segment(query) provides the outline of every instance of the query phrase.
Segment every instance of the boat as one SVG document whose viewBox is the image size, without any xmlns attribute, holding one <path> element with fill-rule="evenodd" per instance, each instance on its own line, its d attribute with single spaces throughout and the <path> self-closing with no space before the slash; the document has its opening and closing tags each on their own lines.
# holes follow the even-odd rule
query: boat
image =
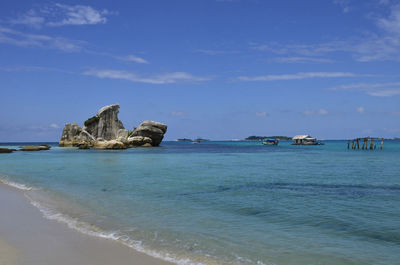
<svg viewBox="0 0 400 265">
<path fill-rule="evenodd" d="M 324 145 L 324 143 L 320 141 L 319 142 L 316 138 L 309 136 L 311 135 L 298 135 L 294 137 L 293 136 L 293 141 L 294 141 L 292 145 Z"/>
<path fill-rule="evenodd" d="M 268 139 L 263 141 L 263 145 L 278 145 L 279 141 L 276 139 L 270 138 L 272 139 Z"/>
</svg>

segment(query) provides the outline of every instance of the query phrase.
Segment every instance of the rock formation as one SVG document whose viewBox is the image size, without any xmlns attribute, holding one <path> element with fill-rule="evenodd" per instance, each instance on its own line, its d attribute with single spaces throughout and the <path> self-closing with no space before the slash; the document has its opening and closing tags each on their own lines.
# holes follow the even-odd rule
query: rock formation
<svg viewBox="0 0 400 265">
<path fill-rule="evenodd" d="M 19 151 L 37 151 L 48 150 L 52 147 L 51 146 L 44 144 L 43 145 L 35 146 L 25 146 L 19 149 Z"/>
<path fill-rule="evenodd" d="M 134 130 L 131 135 L 131 136 L 135 137 L 136 136 L 140 136 L 145 137 L 142 139 L 149 138 L 153 141 L 148 142 L 154 146 L 159 146 L 165 134 L 167 129 L 167 125 L 165 124 L 153 121 L 144 121 L 136 128 Z"/>
<path fill-rule="evenodd" d="M 159 146 L 167 130 L 167 125 L 165 124 L 153 121 L 144 121 L 136 128 L 131 132 L 125 129 L 122 123 L 118 118 L 119 109 L 119 105 L 109 105 L 100 109 L 96 115 L 85 121 L 83 129 L 77 123 L 65 124 L 59 144 L 62 147 L 68 147 L 72 146 L 79 147 L 79 149 L 88 149 L 91 147 L 98 149 L 125 149 L 130 147 L 147 146 Z"/>
<path fill-rule="evenodd" d="M 0 148 L 0 153 L 10 153 L 14 151 L 16 151 L 16 149 L 2 148 Z"/>
<path fill-rule="evenodd" d="M 60 147 L 66 147 L 77 146 L 80 144 L 86 143 L 90 142 L 91 143 L 97 140 L 90 134 L 86 131 L 81 128 L 77 123 L 67 123 L 64 128 L 62 134 L 59 144 Z"/>
<path fill-rule="evenodd" d="M 111 105 L 101 108 L 95 116 L 85 121 L 83 129 L 93 136 L 95 138 L 101 138 L 105 140 L 112 140 L 117 138 L 117 134 L 119 129 L 125 129 L 122 123 L 118 118 L 119 109 L 119 105 L 115 104 L 116 105 Z"/>
</svg>

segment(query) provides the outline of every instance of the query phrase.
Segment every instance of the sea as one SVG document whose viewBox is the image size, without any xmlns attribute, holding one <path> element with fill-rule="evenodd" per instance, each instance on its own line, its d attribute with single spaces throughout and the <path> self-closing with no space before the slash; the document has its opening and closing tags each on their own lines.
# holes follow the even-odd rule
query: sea
<svg viewBox="0 0 400 265">
<path fill-rule="evenodd" d="M 116 241 L 149 255 L 179 264 L 223 264 L 292 265 L 400 264 L 400 141 L 385 140 L 382 151 L 378 145 L 377 150 L 347 150 L 347 141 L 327 141 L 322 146 L 294 146 L 288 141 L 281 141 L 278 146 L 263 146 L 261 142 L 229 141 L 213 141 L 197 143 L 164 141 L 158 148 L 133 148 L 125 150 L 81 150 L 74 148 L 60 148 L 53 142 L 50 151 L 0 153 L 0 178 L 2 182 L 23 190 L 30 202 L 40 210 L 46 218 L 59 221 L 83 233 Z M 1 147 L 19 147 L 30 143 L 2 143 Z"/>
</svg>

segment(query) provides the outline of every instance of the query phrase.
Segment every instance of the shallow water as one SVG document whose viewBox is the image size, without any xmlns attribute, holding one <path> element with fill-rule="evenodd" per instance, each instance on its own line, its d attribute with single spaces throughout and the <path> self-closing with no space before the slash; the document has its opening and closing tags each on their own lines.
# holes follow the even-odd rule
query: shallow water
<svg viewBox="0 0 400 265">
<path fill-rule="evenodd" d="M 74 148 L 59 148 L 55 146 L 49 151 L 33 152 L 17 152 L 0 155 L 0 176 L 4 180 L 34 188 L 28 194 L 48 217 L 69 223 L 72 227 L 91 234 L 113 238 L 147 253 L 183 264 L 195 263 L 218 264 L 399 264 L 400 253 L 400 141 L 385 141 L 383 151 L 346 150 L 348 144 L 344 141 L 327 141 L 325 146 L 291 146 L 289 142 L 282 142 L 277 146 L 264 146 L 257 142 L 205 142 L 198 144 L 179 142 L 163 142 L 163 146 L 158 148 L 139 148 L 117 151 L 78 150 Z"/>
</svg>

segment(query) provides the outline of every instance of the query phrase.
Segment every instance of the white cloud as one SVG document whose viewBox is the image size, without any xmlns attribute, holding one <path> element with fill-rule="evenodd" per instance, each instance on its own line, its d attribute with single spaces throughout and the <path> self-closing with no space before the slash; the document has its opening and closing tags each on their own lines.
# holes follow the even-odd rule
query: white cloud
<svg viewBox="0 0 400 265">
<path fill-rule="evenodd" d="M 31 9 L 25 14 L 18 16 L 17 18 L 11 19 L 8 21 L 10 24 L 17 25 L 26 25 L 35 28 L 41 28 L 44 23 L 45 23 L 45 18 L 37 14 L 37 13 L 35 10 Z"/>
<path fill-rule="evenodd" d="M 263 111 L 264 112 L 258 112 L 254 113 L 257 115 L 255 116 L 262 117 L 266 117 L 270 115 L 268 113 Z"/>
<path fill-rule="evenodd" d="M 148 64 L 148 61 L 140 57 L 134 55 L 122 56 L 117 56 L 113 54 L 103 52 L 99 52 L 87 49 L 88 44 L 86 42 L 78 40 L 71 40 L 66 38 L 60 37 L 54 37 L 46 35 L 25 33 L 23 32 L 0 26 L 0 43 L 3 43 L 21 47 L 35 47 L 47 49 L 53 49 L 60 50 L 66 52 L 83 52 L 95 55 L 105 56 L 120 60 L 134 62 L 144 64 Z M 43 68 L 40 70 L 44 70 Z"/>
<path fill-rule="evenodd" d="M 118 56 L 114 58 L 124 61 L 134 62 L 142 64 L 148 64 L 150 63 L 146 60 L 140 57 L 133 55 L 130 55 L 126 56 Z"/>
<path fill-rule="evenodd" d="M 387 83 L 365 83 L 351 84 L 338 86 L 329 88 L 331 90 L 337 90 L 356 91 L 360 91 L 365 93 L 368 95 L 378 97 L 390 97 L 400 95 L 400 82 L 389 82 Z"/>
<path fill-rule="evenodd" d="M 58 126 L 60 125 L 58 125 L 54 123 L 53 123 L 48 126 L 55 129 L 61 128 Z"/>
<path fill-rule="evenodd" d="M 342 12 L 344 13 L 348 13 L 350 10 L 350 5 L 349 7 L 350 1 L 351 0 L 334 0 L 333 3 L 338 5 L 342 8 Z"/>
<path fill-rule="evenodd" d="M 218 50 L 202 49 L 196 49 L 198 50 L 194 50 L 196 51 L 194 52 L 201 53 L 209 55 L 213 55 L 226 54 L 235 54 L 239 53 L 239 51 L 229 50 Z"/>
<path fill-rule="evenodd" d="M 286 44 L 275 42 L 270 42 L 262 44 L 258 43 L 253 43 L 255 42 L 250 43 L 250 48 L 255 50 L 269 52 L 276 54 L 282 54 L 280 55 L 289 54 L 295 54 L 303 56 L 319 56 L 334 52 L 341 51 L 347 51 L 351 49 L 348 42 L 342 41 L 333 41 L 331 42 L 322 43 L 316 44 Z"/>
<path fill-rule="evenodd" d="M 361 106 L 360 106 L 356 108 L 356 111 L 362 114 L 365 112 L 365 108 Z"/>
<path fill-rule="evenodd" d="M 69 71 L 57 68 L 48 67 L 34 66 L 6 66 L 4 67 L 0 67 L 0 71 L 11 72 L 36 72 L 40 71 L 53 72 L 57 72 L 70 74 L 74 74 L 74 72 Z"/>
<path fill-rule="evenodd" d="M 382 5 L 386 5 L 390 4 L 390 0 L 379 0 L 379 2 L 378 3 Z"/>
<path fill-rule="evenodd" d="M 391 12 L 389 17 L 387 18 L 380 18 L 377 23 L 378 23 L 378 27 L 379 26 L 384 30 L 391 33 L 400 34 L 400 4 L 399 4 L 391 7 Z"/>
<path fill-rule="evenodd" d="M 324 58 L 306 57 L 297 56 L 294 56 L 290 57 L 282 57 L 274 58 L 273 60 L 274 62 L 283 63 L 331 63 L 335 61 L 333 60 Z"/>
<path fill-rule="evenodd" d="M 198 77 L 188 73 L 184 72 L 175 72 L 144 77 L 132 72 L 121 70 L 108 70 L 110 69 L 103 70 L 91 69 L 83 73 L 87 75 L 95 76 L 99 78 L 105 78 L 127 80 L 133 82 L 141 83 L 158 84 L 168 84 L 184 82 L 198 82 L 210 80 L 212 78 L 202 77 Z"/>
<path fill-rule="evenodd" d="M 327 115 L 328 113 L 328 111 L 324 109 L 320 109 L 318 110 L 306 110 L 301 113 L 304 115 L 308 115 L 306 116 L 313 115 Z"/>
<path fill-rule="evenodd" d="M 304 73 L 288 74 L 272 75 L 258 76 L 252 77 L 244 76 L 240 76 L 238 79 L 242 81 L 266 81 L 287 80 L 297 80 L 315 78 L 328 78 L 349 77 L 356 77 L 361 75 L 345 72 L 302 72 Z"/>
<path fill-rule="evenodd" d="M 46 23 L 47 25 L 52 26 L 76 25 L 86 25 L 103 24 L 107 22 L 107 18 L 104 16 L 109 14 L 109 10 L 97 10 L 90 6 L 78 5 L 72 6 L 58 3 L 54 5 L 59 9 L 60 13 L 64 18 L 59 21 L 51 21 Z"/>
<path fill-rule="evenodd" d="M 181 111 L 174 110 L 173 112 L 172 110 L 171 114 L 170 112 L 171 116 L 177 116 L 175 117 L 184 116 L 187 114 L 185 112 Z"/>
<path fill-rule="evenodd" d="M 372 32 L 372 30 L 365 32 L 363 36 L 357 36 L 342 40 L 336 40 L 319 43 L 294 43 L 296 44 L 286 43 L 271 42 L 263 43 L 250 43 L 250 49 L 282 55 L 286 55 L 289 57 L 311 57 L 333 55 L 333 56 L 339 53 L 344 54 L 349 54 L 355 60 L 360 62 L 383 61 L 400 61 L 400 4 L 395 5 L 391 5 L 389 1 L 381 1 L 381 8 L 389 9 L 389 16 L 378 15 L 370 16 L 377 27 L 378 31 Z M 349 2 L 340 0 L 335 2 L 344 7 L 344 13 Z"/>
<path fill-rule="evenodd" d="M 390 97 L 400 95 L 400 88 L 396 88 L 398 89 L 387 89 L 383 90 L 367 91 L 366 93 L 371 96 L 380 97 Z"/>
<path fill-rule="evenodd" d="M 289 57 L 317 57 L 330 55 L 340 53 L 345 53 L 349 54 L 357 61 L 361 62 L 380 61 L 385 60 L 400 61 L 400 42 L 399 38 L 390 34 L 376 35 L 378 34 L 371 34 L 367 37 L 361 38 L 355 38 L 347 40 L 326 42 L 325 43 L 311 44 L 288 44 L 272 42 L 263 44 L 255 43 L 250 43 L 250 48 L 254 50 L 273 53 L 273 54 L 286 55 Z"/>
<path fill-rule="evenodd" d="M 16 24 L 25 25 L 38 29 L 44 26 L 50 26 L 81 25 L 86 25 L 103 24 L 107 22 L 107 16 L 113 13 L 105 9 L 101 11 L 90 6 L 80 5 L 69 5 L 57 3 L 54 4 L 46 5 L 39 9 L 32 9 L 23 14 L 18 16 L 17 18 L 9 19 L 8 23 L 16 25 Z"/>
<path fill-rule="evenodd" d="M 81 51 L 83 48 L 84 41 L 75 41 L 60 37 L 53 37 L 45 35 L 34 34 L 30 34 L 21 32 L 6 28 L 0 26 L 0 43 L 5 43 L 17 46 L 26 47 L 36 47 L 56 49 L 68 52 L 74 52 Z"/>
</svg>

